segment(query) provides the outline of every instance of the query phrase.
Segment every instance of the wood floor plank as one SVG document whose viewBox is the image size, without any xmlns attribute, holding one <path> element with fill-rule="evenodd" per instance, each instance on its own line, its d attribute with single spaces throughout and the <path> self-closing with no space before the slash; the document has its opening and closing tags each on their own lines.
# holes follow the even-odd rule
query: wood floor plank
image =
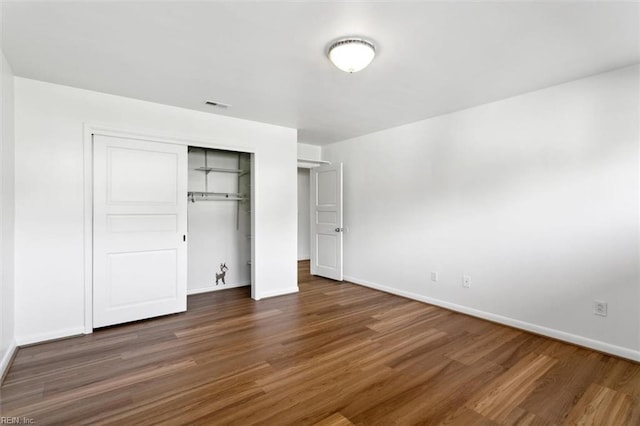
<svg viewBox="0 0 640 426">
<path fill-rule="evenodd" d="M 538 380 L 553 367 L 557 360 L 546 356 L 532 354 L 524 358 L 520 362 L 503 374 L 486 388 L 485 392 L 481 392 L 478 398 L 467 403 L 467 407 L 492 420 L 503 422 L 509 415 L 534 389 L 539 384 Z"/>
<path fill-rule="evenodd" d="M 631 396 L 633 403 L 632 412 L 630 417 L 629 424 L 634 425 L 640 425 L 640 369 L 637 364 L 623 359 L 603 356 L 608 368 L 606 369 L 602 379 L 596 382 L 598 384 L 626 394 Z"/>
<path fill-rule="evenodd" d="M 271 402 L 268 410 L 254 410 L 250 416 L 242 415 L 242 424 L 312 424 L 324 418 L 327 412 L 331 412 L 339 409 L 348 401 L 358 398 L 363 389 L 375 383 L 392 374 L 390 370 L 382 367 L 365 375 L 355 365 L 345 365 L 337 368 L 322 378 L 310 376 L 304 378 L 293 385 L 299 391 L 285 399 L 281 398 L 279 392 L 272 392 L 270 396 Z"/>
<path fill-rule="evenodd" d="M 503 423 L 510 426 L 554 426 L 560 423 L 554 423 L 547 420 L 539 417 L 532 413 L 528 412 L 520 407 L 516 407 L 507 417 Z"/>
<path fill-rule="evenodd" d="M 480 389 L 501 373 L 502 369 L 494 364 L 488 363 L 476 366 L 472 370 L 462 364 L 455 361 L 429 380 L 401 394 L 386 404 L 386 414 L 376 413 L 377 421 L 370 416 L 365 423 L 387 424 L 396 422 L 400 424 L 419 424 L 437 422 L 446 417 L 453 407 L 463 406 L 466 401 Z M 465 383 L 463 387 L 451 385 L 455 383 Z M 369 411 L 366 415 L 371 416 L 375 411 Z"/>
<path fill-rule="evenodd" d="M 47 412 L 53 408 L 69 402 L 74 403 L 79 400 L 88 396 L 93 396 L 113 390 L 121 389 L 131 384 L 157 377 L 171 374 L 173 372 L 197 366 L 193 360 L 187 359 L 174 364 L 160 365 L 123 376 L 119 376 L 101 381 L 91 386 L 86 386 L 55 394 L 44 397 L 42 401 L 14 411 L 14 415 L 21 416 L 29 416 L 42 414 Z"/>
<path fill-rule="evenodd" d="M 314 426 L 354 426 L 349 420 L 339 413 L 335 413 L 330 416 L 314 424 Z"/>
<path fill-rule="evenodd" d="M 461 407 L 446 416 L 443 420 L 438 423 L 438 426 L 464 425 L 469 426 L 496 426 L 497 423 L 486 418 L 476 412 L 465 407 Z"/>
<path fill-rule="evenodd" d="M 602 359 L 603 355 L 590 351 L 584 351 L 584 355 L 578 355 L 567 360 L 560 361 L 549 370 L 540 381 L 538 386 L 523 402 L 520 406 L 526 411 L 555 424 L 562 424 L 566 419 L 577 398 L 582 396 L 593 381 L 598 381 L 604 372 L 605 364 Z M 553 398 L 549 398 L 550 389 L 553 393 Z M 557 384 L 562 384 L 561 389 Z"/>
<path fill-rule="evenodd" d="M 456 351 L 448 354 L 447 356 L 464 364 L 468 365 L 472 365 L 476 362 L 490 353 L 493 352 L 517 337 L 523 333 L 519 331 L 505 327 L 501 327 L 482 335 L 473 338 L 471 342 L 467 344 L 465 348 Z"/>
<path fill-rule="evenodd" d="M 625 425 L 629 424 L 633 403 L 632 398 L 628 395 L 593 383 L 574 407 L 570 413 L 566 424 L 610 426 Z"/>
<path fill-rule="evenodd" d="M 260 424 L 267 425 L 406 425 L 410 424 L 473 425 L 556 425 L 585 424 L 633 426 L 640 424 L 640 364 L 631 362 L 372 289 L 310 276 L 308 262 L 298 263 L 300 293 L 253 302 L 247 287 L 189 296 L 187 312 L 98 330 L 89 335 L 20 348 L 0 390 L 0 415 L 30 417 L 39 424 L 162 425 Z"/>
</svg>

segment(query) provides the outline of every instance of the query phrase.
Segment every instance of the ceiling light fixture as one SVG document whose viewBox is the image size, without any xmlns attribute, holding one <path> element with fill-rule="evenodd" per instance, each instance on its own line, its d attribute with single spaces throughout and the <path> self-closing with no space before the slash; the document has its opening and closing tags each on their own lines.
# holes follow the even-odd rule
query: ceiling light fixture
<svg viewBox="0 0 640 426">
<path fill-rule="evenodd" d="M 328 56 L 331 62 L 338 68 L 343 71 L 350 73 L 358 72 L 366 67 L 371 63 L 375 56 L 375 48 L 372 42 L 359 38 L 348 37 L 338 40 L 332 43 L 328 50 Z"/>
</svg>

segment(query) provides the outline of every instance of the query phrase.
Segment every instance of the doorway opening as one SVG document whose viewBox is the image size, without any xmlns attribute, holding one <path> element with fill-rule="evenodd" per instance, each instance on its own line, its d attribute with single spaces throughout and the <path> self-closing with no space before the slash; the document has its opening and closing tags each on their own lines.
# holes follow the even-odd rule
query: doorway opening
<svg viewBox="0 0 640 426">
<path fill-rule="evenodd" d="M 310 169 L 308 168 L 299 168 L 297 169 L 298 201 L 297 199 L 298 224 L 298 261 L 309 260 L 310 258 L 310 246 L 311 242 L 310 227 Z"/>
<path fill-rule="evenodd" d="M 300 160 L 298 166 L 298 261 L 309 259 L 310 273 L 339 281 L 343 281 L 343 163 L 332 164 L 327 161 Z M 306 163 L 312 163 L 310 167 Z"/>
</svg>

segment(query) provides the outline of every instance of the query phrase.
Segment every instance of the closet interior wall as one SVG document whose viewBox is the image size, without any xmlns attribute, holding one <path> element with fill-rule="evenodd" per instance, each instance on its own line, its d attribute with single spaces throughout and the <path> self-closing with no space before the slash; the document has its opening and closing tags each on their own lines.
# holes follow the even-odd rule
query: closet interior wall
<svg viewBox="0 0 640 426">
<path fill-rule="evenodd" d="M 250 181 L 251 159 L 250 154 L 228 151 L 189 147 L 188 160 L 189 165 L 188 192 L 189 201 L 188 206 L 188 293 L 192 294 L 250 285 L 251 277 L 251 222 Z M 220 277 L 216 280 L 216 275 L 222 275 L 221 264 L 225 265 L 224 284 Z"/>
</svg>

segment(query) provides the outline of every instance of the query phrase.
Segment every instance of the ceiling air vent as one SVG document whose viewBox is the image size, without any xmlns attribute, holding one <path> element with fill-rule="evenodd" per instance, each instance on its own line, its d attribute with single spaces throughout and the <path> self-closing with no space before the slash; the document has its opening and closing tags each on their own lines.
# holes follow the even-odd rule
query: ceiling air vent
<svg viewBox="0 0 640 426">
<path fill-rule="evenodd" d="M 207 100 L 206 99 L 205 104 L 221 108 L 227 108 L 231 106 L 231 105 L 216 101 Z"/>
</svg>

